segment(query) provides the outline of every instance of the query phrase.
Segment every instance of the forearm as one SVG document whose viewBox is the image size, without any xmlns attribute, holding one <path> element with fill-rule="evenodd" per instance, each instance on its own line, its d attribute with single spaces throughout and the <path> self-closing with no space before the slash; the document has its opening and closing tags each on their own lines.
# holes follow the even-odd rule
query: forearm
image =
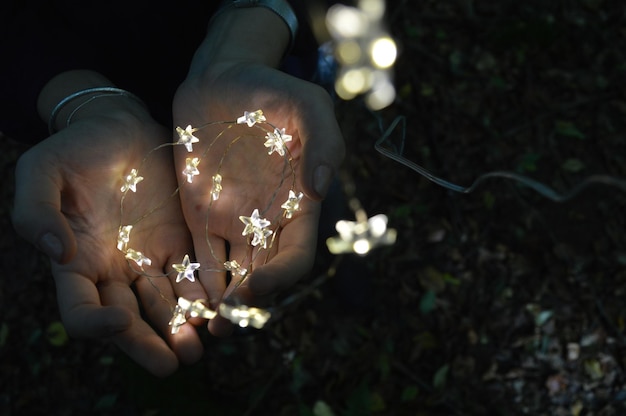
<svg viewBox="0 0 626 416">
<path fill-rule="evenodd" d="M 283 20 L 269 9 L 262 7 L 251 7 L 253 8 L 230 9 L 218 14 L 212 21 L 208 30 L 207 35 L 196 53 L 192 62 L 190 73 L 203 72 L 210 67 L 218 70 L 225 69 L 230 65 L 247 62 L 261 64 L 277 68 L 289 44 L 290 36 L 289 29 Z"/>
</svg>

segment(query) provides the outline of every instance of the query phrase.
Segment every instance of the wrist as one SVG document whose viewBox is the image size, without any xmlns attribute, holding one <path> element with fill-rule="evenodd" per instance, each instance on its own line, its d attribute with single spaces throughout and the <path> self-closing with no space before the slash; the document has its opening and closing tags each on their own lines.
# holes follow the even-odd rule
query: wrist
<svg viewBox="0 0 626 416">
<path fill-rule="evenodd" d="M 40 115 L 49 124 L 50 134 L 66 127 L 71 122 L 86 118 L 97 116 L 117 114 L 128 114 L 140 119 L 149 115 L 145 106 L 139 99 L 129 92 L 115 88 L 112 82 L 97 72 L 85 70 L 74 70 L 65 72 L 56 76 L 47 83 L 39 94 L 38 107 Z"/>
</svg>

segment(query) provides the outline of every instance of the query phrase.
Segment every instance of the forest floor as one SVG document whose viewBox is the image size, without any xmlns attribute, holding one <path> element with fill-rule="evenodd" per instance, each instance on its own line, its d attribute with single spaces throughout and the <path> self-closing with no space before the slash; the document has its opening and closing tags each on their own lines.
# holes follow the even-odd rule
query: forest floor
<svg viewBox="0 0 626 416">
<path fill-rule="evenodd" d="M 519 182 L 501 178 L 487 179 L 469 193 L 454 192 L 436 184 L 403 165 L 375 151 L 374 144 L 392 126 L 384 146 L 402 148 L 404 157 L 455 184 L 468 186 L 487 171 L 509 171 L 532 178 L 564 195 L 592 174 L 626 178 L 626 7 L 620 1 L 594 0 L 499 2 L 480 6 L 471 1 L 388 1 L 388 26 L 400 49 L 394 72 L 398 96 L 394 104 L 375 114 L 366 110 L 358 99 L 336 105 L 348 150 L 344 169 L 358 200 L 370 216 L 385 213 L 398 236 L 395 245 L 375 249 L 367 255 L 330 256 L 323 244 L 339 218 L 355 220 L 340 186 L 327 203 L 314 273 L 287 293 L 274 319 L 263 330 L 243 330 L 224 340 L 205 336 L 206 353 L 202 361 L 162 380 L 151 377 L 112 346 L 97 341 L 67 339 L 60 325 L 53 283 L 45 258 L 15 235 L 10 223 L 14 165 L 23 147 L 3 138 L 0 259 L 5 275 L 0 281 L 0 413 L 7 415 L 287 415 L 344 416 L 383 415 L 626 415 L 626 191 L 606 184 L 593 184 L 566 201 L 555 202 Z"/>
</svg>

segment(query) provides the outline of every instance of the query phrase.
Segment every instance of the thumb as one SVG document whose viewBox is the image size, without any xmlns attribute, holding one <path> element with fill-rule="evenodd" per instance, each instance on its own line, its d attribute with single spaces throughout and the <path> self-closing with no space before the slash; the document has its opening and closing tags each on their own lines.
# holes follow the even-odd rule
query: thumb
<svg viewBox="0 0 626 416">
<path fill-rule="evenodd" d="M 24 238 L 44 252 L 54 261 L 60 263 L 68 263 L 76 253 L 76 243 L 74 235 L 67 220 L 61 211 L 61 176 L 54 163 L 42 163 L 36 152 L 31 151 L 22 156 L 17 163 L 15 181 L 15 198 L 12 219 L 15 230 Z"/>
<path fill-rule="evenodd" d="M 345 154 L 345 147 L 342 135 L 334 113 L 334 107 L 330 98 L 325 91 L 321 90 L 321 94 L 308 105 L 306 114 L 300 117 L 300 136 L 303 144 L 301 174 L 305 195 L 314 200 L 322 200 L 325 196 L 333 177 L 339 169 Z"/>
</svg>

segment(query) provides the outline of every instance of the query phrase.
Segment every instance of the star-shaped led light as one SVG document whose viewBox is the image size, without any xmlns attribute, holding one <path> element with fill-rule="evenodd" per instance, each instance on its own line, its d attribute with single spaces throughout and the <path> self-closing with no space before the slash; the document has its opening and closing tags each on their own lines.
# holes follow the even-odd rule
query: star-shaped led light
<svg viewBox="0 0 626 416">
<path fill-rule="evenodd" d="M 285 156 L 285 143 L 292 140 L 292 136 L 285 133 L 285 129 L 278 130 L 276 127 L 273 132 L 268 132 L 266 136 L 266 140 L 264 146 L 269 148 L 268 154 L 272 154 L 275 150 L 280 156 Z"/>
<path fill-rule="evenodd" d="M 133 227 L 132 225 L 126 225 L 124 226 L 120 226 L 119 229 L 117 243 L 117 249 L 125 253 L 127 245 L 130 239 L 130 233 Z"/>
<path fill-rule="evenodd" d="M 125 176 L 125 181 L 123 185 L 120 189 L 121 189 L 121 192 L 125 192 L 129 190 L 136 192 L 136 185 L 144 179 L 143 177 L 137 175 L 138 171 L 137 170 L 133 168 L 129 174 Z"/>
<path fill-rule="evenodd" d="M 244 111 L 244 115 L 237 119 L 237 124 L 246 124 L 251 127 L 258 122 L 262 122 L 266 121 L 266 117 L 263 114 L 262 110 L 257 110 L 253 112 Z"/>
<path fill-rule="evenodd" d="M 253 307 L 248 307 L 244 305 L 234 306 L 228 305 L 222 302 L 219 307 L 219 314 L 229 320 L 234 324 L 244 327 L 251 326 L 258 329 L 262 328 L 272 315 L 269 311 Z"/>
<path fill-rule="evenodd" d="M 267 229 L 271 224 L 271 222 L 264 218 L 260 218 L 258 209 L 255 209 L 250 217 L 240 216 L 239 219 L 246 225 L 242 234 L 245 236 L 253 233 L 253 238 L 251 245 L 255 246 L 260 245 L 264 248 L 266 248 L 267 241 L 267 237 L 273 234 L 272 230 Z"/>
<path fill-rule="evenodd" d="M 199 175 L 200 172 L 197 168 L 198 164 L 200 163 L 200 159 L 196 157 L 192 158 L 186 158 L 186 166 L 184 170 L 183 169 L 183 174 L 187 176 L 187 181 L 192 184 L 193 178 L 194 176 Z"/>
<path fill-rule="evenodd" d="M 187 321 L 186 316 L 186 312 L 180 305 L 176 305 L 174 309 L 172 318 L 169 322 L 169 326 L 171 326 L 171 334 L 176 334 L 179 332 L 179 328 Z"/>
<path fill-rule="evenodd" d="M 188 152 L 193 152 L 193 143 L 198 143 L 199 139 L 192 134 L 198 130 L 191 127 L 193 126 L 189 125 L 185 128 L 187 129 L 183 129 L 177 125 L 176 130 L 179 136 L 179 140 L 175 144 L 184 144 Z"/>
<path fill-rule="evenodd" d="M 211 196 L 212 200 L 215 201 L 219 199 L 220 194 L 222 190 L 222 177 L 220 174 L 216 174 L 212 177 L 212 181 Z"/>
<path fill-rule="evenodd" d="M 179 296 L 177 304 L 174 309 L 172 319 L 168 322 L 171 327 L 171 333 L 175 334 L 179 332 L 179 328 L 187 321 L 187 314 L 191 317 L 199 317 L 210 320 L 217 316 L 217 312 L 211 309 L 206 305 L 206 301 L 202 299 L 195 300 L 194 302 Z"/>
<path fill-rule="evenodd" d="M 230 271 L 232 275 L 236 274 L 242 277 L 246 276 L 247 272 L 247 269 L 242 267 L 241 266 L 236 260 L 232 260 L 224 263 L 224 268 L 228 271 Z"/>
<path fill-rule="evenodd" d="M 336 222 L 336 228 L 340 236 L 327 239 L 327 246 L 332 254 L 338 254 L 352 252 L 362 255 L 366 254 L 372 249 L 379 246 L 395 244 L 396 236 L 396 230 L 387 228 L 387 218 L 384 214 L 380 214 L 366 220 L 354 222 L 343 220 Z"/>
<path fill-rule="evenodd" d="M 143 267 L 144 263 L 146 265 L 151 265 L 151 260 L 140 252 L 130 248 L 126 251 L 125 257 L 130 260 L 134 261 L 138 266 Z"/>
<path fill-rule="evenodd" d="M 299 204 L 303 197 L 303 193 L 301 192 L 297 194 L 292 190 L 290 189 L 289 194 L 287 201 L 280 206 L 285 210 L 284 216 L 288 219 L 292 218 L 292 217 L 295 212 L 300 210 Z"/>
<path fill-rule="evenodd" d="M 194 263 L 190 262 L 189 256 L 186 254 L 183 259 L 182 263 L 178 264 L 172 264 L 172 266 L 178 273 L 176 280 L 177 283 L 183 280 L 183 279 L 187 279 L 192 282 L 195 282 L 194 272 L 200 267 L 200 263 Z"/>
<path fill-rule="evenodd" d="M 210 309 L 207 305 L 207 301 L 203 299 L 198 299 L 193 301 L 193 302 L 183 297 L 179 297 L 178 301 L 178 305 L 184 310 L 189 313 L 190 317 L 200 317 L 206 319 L 212 319 L 217 316 L 217 312 Z"/>
</svg>

